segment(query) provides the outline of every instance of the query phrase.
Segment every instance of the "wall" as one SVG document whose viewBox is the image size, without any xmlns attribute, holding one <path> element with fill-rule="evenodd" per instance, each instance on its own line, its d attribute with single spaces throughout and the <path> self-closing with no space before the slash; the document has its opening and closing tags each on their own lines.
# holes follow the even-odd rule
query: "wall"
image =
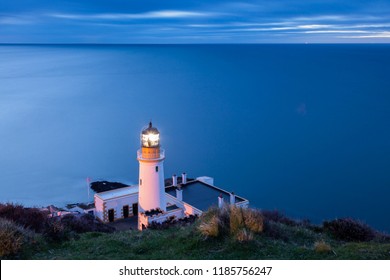
<svg viewBox="0 0 390 280">
<path fill-rule="evenodd" d="M 133 204 L 138 203 L 138 193 L 134 194 L 128 195 L 117 198 L 105 200 L 105 201 L 96 196 L 95 197 L 95 203 L 96 211 L 95 209 L 96 217 L 99 219 L 104 222 L 108 222 L 108 210 L 113 209 L 114 211 L 114 220 L 121 219 L 123 218 L 123 206 L 129 205 L 129 216 L 133 216 L 132 208 Z"/>
<path fill-rule="evenodd" d="M 101 221 L 105 222 L 104 217 L 104 201 L 97 196 L 95 194 L 94 198 L 95 208 L 95 217 L 99 219 Z"/>
<path fill-rule="evenodd" d="M 183 209 L 186 216 L 191 215 L 201 215 L 202 213 L 202 211 L 184 202 L 179 200 L 175 197 L 169 194 L 166 194 L 166 199 L 167 203 L 174 204 Z"/>
<path fill-rule="evenodd" d="M 142 212 L 153 209 L 159 208 L 164 211 L 166 210 L 165 195 L 164 172 L 163 160 L 148 161 L 140 160 L 139 169 L 139 201 L 140 211 Z M 159 169 L 156 172 L 156 166 Z"/>
</svg>

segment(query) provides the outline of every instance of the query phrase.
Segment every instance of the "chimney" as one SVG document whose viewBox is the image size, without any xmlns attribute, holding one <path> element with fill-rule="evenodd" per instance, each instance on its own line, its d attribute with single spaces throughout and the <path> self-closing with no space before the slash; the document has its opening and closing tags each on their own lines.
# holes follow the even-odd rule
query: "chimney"
<svg viewBox="0 0 390 280">
<path fill-rule="evenodd" d="M 221 208 L 223 207 L 224 201 L 222 193 L 218 196 L 218 207 Z"/>
<path fill-rule="evenodd" d="M 183 172 L 182 175 L 182 184 L 186 184 L 187 182 L 187 176 L 185 172 Z"/>
<path fill-rule="evenodd" d="M 183 199 L 183 194 L 182 194 L 183 192 L 180 186 L 180 184 L 176 189 L 176 198 L 180 201 L 184 200 Z"/>
<path fill-rule="evenodd" d="M 177 185 L 177 178 L 176 174 L 173 174 L 172 179 L 172 186 L 176 187 Z"/>
<path fill-rule="evenodd" d="M 230 203 L 231 205 L 235 205 L 235 196 L 234 192 L 231 192 L 230 195 Z"/>
</svg>

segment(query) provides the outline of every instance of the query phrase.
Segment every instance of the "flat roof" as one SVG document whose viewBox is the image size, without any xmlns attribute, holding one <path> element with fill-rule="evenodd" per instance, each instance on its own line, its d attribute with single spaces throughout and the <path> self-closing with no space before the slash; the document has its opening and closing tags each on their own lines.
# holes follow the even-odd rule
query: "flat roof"
<svg viewBox="0 0 390 280">
<path fill-rule="evenodd" d="M 206 210 L 212 206 L 218 206 L 218 197 L 222 194 L 225 203 L 230 203 L 230 193 L 222 189 L 212 186 L 200 181 L 195 180 L 184 185 L 181 185 L 183 201 L 193 206 L 202 211 Z M 176 187 L 170 186 L 165 189 L 166 193 L 176 197 Z M 244 199 L 236 195 L 236 203 L 244 201 Z"/>
<path fill-rule="evenodd" d="M 90 183 L 90 187 L 95 193 L 99 193 L 117 189 L 122 188 L 129 187 L 129 185 L 118 182 L 100 181 L 95 181 Z"/>
<path fill-rule="evenodd" d="M 104 200 L 106 200 L 119 197 L 122 196 L 135 194 L 139 192 L 139 186 L 137 185 L 133 186 L 131 186 L 108 191 L 104 192 L 98 193 L 95 195 L 97 196 Z"/>
<path fill-rule="evenodd" d="M 71 210 L 73 208 L 78 207 L 84 210 L 92 209 L 95 208 L 95 204 L 93 203 L 85 204 L 87 203 L 74 203 L 72 204 L 68 204 L 66 207 L 66 208 Z"/>
</svg>

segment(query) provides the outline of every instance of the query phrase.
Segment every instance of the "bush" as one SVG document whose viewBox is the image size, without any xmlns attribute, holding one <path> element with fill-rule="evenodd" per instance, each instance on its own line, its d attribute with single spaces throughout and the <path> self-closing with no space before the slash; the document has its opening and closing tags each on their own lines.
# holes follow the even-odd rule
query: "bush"
<svg viewBox="0 0 390 280">
<path fill-rule="evenodd" d="M 64 241 L 69 239 L 69 233 L 65 228 L 59 219 L 55 219 L 53 218 L 47 222 L 44 233 L 43 233 L 45 237 L 46 237 L 48 241 L 57 242 L 59 242 Z"/>
<path fill-rule="evenodd" d="M 374 239 L 376 235 L 375 231 L 365 224 L 359 221 L 349 218 L 340 218 L 342 219 L 337 219 L 330 221 L 324 221 L 323 226 L 324 230 L 328 232 L 336 238 L 340 240 L 347 241 L 356 241 L 360 242 L 369 241 Z"/>
<path fill-rule="evenodd" d="M 92 232 L 100 232 L 111 233 L 115 231 L 115 228 L 105 224 L 100 223 L 92 216 L 88 214 L 78 215 L 67 214 L 61 217 L 54 217 L 47 220 L 43 234 L 50 241 L 55 242 L 59 242 L 68 240 L 71 238 L 77 238 L 79 233 Z"/>
<path fill-rule="evenodd" d="M 76 215 L 69 214 L 65 215 L 60 218 L 60 222 L 66 230 L 71 231 L 78 233 L 93 232 L 103 232 L 110 233 L 115 231 L 115 228 L 114 228 L 110 226 L 99 222 L 91 215 L 87 214 L 77 215 Z"/>
<path fill-rule="evenodd" d="M 318 241 L 314 243 L 314 248 L 315 252 L 322 254 L 324 253 L 328 253 L 332 251 L 332 249 L 330 245 L 323 241 Z"/>
<path fill-rule="evenodd" d="M 386 233 L 382 232 L 376 232 L 375 241 L 383 243 L 389 243 L 390 241 L 390 235 Z"/>
<path fill-rule="evenodd" d="M 81 216 L 81 217 L 70 214 L 61 217 L 60 222 L 63 227 L 71 231 L 73 231 L 77 233 L 82 233 L 92 231 L 94 231 L 94 225 L 93 220 L 91 220 L 86 217 Z"/>
<path fill-rule="evenodd" d="M 287 243 L 290 239 L 290 234 L 286 229 L 286 225 L 281 223 L 276 222 L 267 220 L 265 220 L 264 223 L 264 235 L 268 237 L 277 240 L 281 240 Z"/>
<path fill-rule="evenodd" d="M 266 222 L 270 221 L 273 222 L 285 224 L 291 226 L 295 226 L 301 223 L 287 217 L 282 213 L 277 210 L 264 210 L 261 212 Z M 308 221 L 304 222 L 307 223 L 307 222 Z"/>
<path fill-rule="evenodd" d="M 153 222 L 148 226 L 148 229 L 158 230 L 162 230 L 170 228 L 172 226 L 188 226 L 196 221 L 198 217 L 198 215 L 189 215 L 187 218 L 187 216 L 177 220 L 172 217 L 169 218 L 165 221 L 161 223 Z"/>
<path fill-rule="evenodd" d="M 34 236 L 33 232 L 24 228 L 21 226 L 16 224 L 15 222 L 0 218 L 0 257 L 4 257 L 18 254 L 22 250 L 24 245 L 30 241 L 33 240 Z"/>
<path fill-rule="evenodd" d="M 42 211 L 36 208 L 26 208 L 21 205 L 17 204 L 8 203 L 6 204 L 0 204 L 0 217 L 8 220 L 13 221 L 16 223 L 32 230 L 39 233 L 44 231 L 46 222 L 48 218 L 47 217 L 47 212 Z"/>
</svg>

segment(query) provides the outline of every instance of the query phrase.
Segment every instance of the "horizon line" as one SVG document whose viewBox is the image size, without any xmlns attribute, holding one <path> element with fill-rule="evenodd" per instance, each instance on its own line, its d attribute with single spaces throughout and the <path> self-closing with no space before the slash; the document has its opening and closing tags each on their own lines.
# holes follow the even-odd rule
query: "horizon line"
<svg viewBox="0 0 390 280">
<path fill-rule="evenodd" d="M 259 43 L 0 43 L 0 46 L 19 45 L 390 45 L 390 42 L 329 42 L 325 43 L 321 42 L 279 42 L 275 43 L 267 42 L 263 42 Z"/>
</svg>

